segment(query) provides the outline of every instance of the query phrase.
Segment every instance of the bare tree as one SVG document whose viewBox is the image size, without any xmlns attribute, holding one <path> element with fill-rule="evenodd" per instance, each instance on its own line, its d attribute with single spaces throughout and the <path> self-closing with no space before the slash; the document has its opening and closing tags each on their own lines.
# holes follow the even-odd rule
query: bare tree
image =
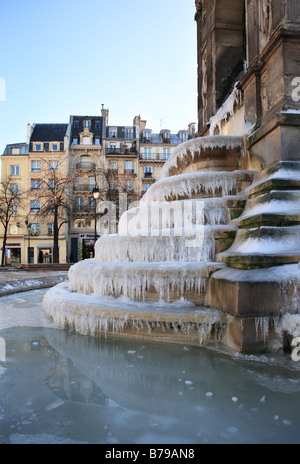
<svg viewBox="0 0 300 464">
<path fill-rule="evenodd" d="M 39 209 L 36 213 L 36 217 L 41 219 L 44 221 L 49 220 L 53 225 L 53 263 L 59 263 L 59 234 L 62 226 L 68 223 L 69 219 L 69 214 L 74 210 L 74 199 L 71 193 L 74 183 L 73 175 L 67 175 L 65 167 L 65 157 L 48 160 L 43 158 L 41 161 L 43 164 L 43 177 L 39 182 L 37 193 L 40 203 Z"/>
<path fill-rule="evenodd" d="M 0 194 L 0 220 L 3 226 L 4 231 L 2 249 L 1 267 L 5 266 L 6 243 L 7 243 L 8 228 L 12 217 L 16 215 L 18 209 L 21 205 L 24 200 L 23 195 L 13 183 L 10 177 L 1 183 Z"/>
<path fill-rule="evenodd" d="M 99 184 L 98 188 L 100 192 L 99 198 L 104 202 L 111 203 L 115 205 L 116 217 L 117 224 L 123 212 L 129 207 L 131 203 L 138 201 L 140 199 L 140 195 L 136 192 L 132 184 L 134 178 L 131 173 L 121 175 L 116 171 L 112 169 L 103 170 L 98 170 L 98 174 L 101 180 Z"/>
</svg>

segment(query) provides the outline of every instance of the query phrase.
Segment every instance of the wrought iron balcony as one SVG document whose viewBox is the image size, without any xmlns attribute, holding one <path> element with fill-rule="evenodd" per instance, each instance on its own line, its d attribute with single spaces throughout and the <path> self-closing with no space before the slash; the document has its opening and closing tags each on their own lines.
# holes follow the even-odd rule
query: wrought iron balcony
<svg viewBox="0 0 300 464">
<path fill-rule="evenodd" d="M 76 169 L 79 170 L 95 170 L 96 168 L 96 164 L 91 162 L 81 162 L 76 164 Z"/>
</svg>

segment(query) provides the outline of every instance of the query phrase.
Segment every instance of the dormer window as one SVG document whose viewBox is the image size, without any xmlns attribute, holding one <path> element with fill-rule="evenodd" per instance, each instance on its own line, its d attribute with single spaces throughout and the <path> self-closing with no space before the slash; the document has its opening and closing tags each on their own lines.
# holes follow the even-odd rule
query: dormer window
<svg viewBox="0 0 300 464">
<path fill-rule="evenodd" d="M 131 139 L 133 134 L 133 132 L 132 128 L 125 128 L 125 138 L 127 139 Z"/>
<path fill-rule="evenodd" d="M 114 127 L 110 127 L 109 130 L 109 137 L 112 138 L 117 138 L 117 128 Z"/>
<path fill-rule="evenodd" d="M 145 130 L 143 134 L 144 138 L 147 139 L 151 139 L 151 131 L 149 130 Z"/>
<path fill-rule="evenodd" d="M 86 128 L 90 129 L 91 127 L 91 120 L 84 120 L 84 128 Z"/>
<path fill-rule="evenodd" d="M 42 145 L 40 144 L 36 144 L 35 147 L 35 151 L 42 151 Z"/>
<path fill-rule="evenodd" d="M 160 132 L 162 139 L 163 143 L 170 143 L 170 131 L 164 130 Z"/>
<path fill-rule="evenodd" d="M 79 129 L 79 123 L 80 122 L 76 121 L 74 123 L 74 129 Z"/>
<path fill-rule="evenodd" d="M 182 143 L 187 141 L 188 139 L 188 133 L 185 131 L 180 131 L 179 134 L 180 142 Z"/>
<path fill-rule="evenodd" d="M 52 151 L 58 151 L 58 144 L 52 144 Z"/>
</svg>

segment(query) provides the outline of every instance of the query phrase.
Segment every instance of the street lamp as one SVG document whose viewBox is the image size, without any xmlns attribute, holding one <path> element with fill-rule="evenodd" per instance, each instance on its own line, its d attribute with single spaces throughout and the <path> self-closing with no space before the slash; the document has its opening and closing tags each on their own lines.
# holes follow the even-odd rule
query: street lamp
<svg viewBox="0 0 300 464">
<path fill-rule="evenodd" d="M 95 211 L 95 231 L 94 246 L 94 250 L 93 254 L 95 258 L 95 249 L 97 238 L 97 201 L 100 197 L 100 192 L 96 185 L 96 187 L 93 190 L 94 203 Z"/>
<path fill-rule="evenodd" d="M 27 218 L 25 221 L 26 228 L 27 226 L 28 238 L 28 242 L 27 259 L 27 264 L 30 264 L 30 242 L 31 228 L 32 224 L 28 222 Z"/>
</svg>

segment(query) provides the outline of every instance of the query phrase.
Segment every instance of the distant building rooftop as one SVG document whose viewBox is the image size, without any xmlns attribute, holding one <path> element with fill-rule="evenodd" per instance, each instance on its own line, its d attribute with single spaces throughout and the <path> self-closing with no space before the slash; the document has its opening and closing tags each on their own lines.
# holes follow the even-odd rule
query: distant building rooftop
<svg viewBox="0 0 300 464">
<path fill-rule="evenodd" d="M 59 124 L 53 123 L 55 124 L 35 124 L 30 140 L 30 142 L 49 142 L 54 141 L 59 142 L 63 142 L 68 128 L 68 124 Z"/>
<path fill-rule="evenodd" d="M 6 145 L 5 149 L 2 156 L 17 155 L 28 155 L 29 147 L 26 143 L 16 143 L 14 144 L 10 144 Z"/>
</svg>

